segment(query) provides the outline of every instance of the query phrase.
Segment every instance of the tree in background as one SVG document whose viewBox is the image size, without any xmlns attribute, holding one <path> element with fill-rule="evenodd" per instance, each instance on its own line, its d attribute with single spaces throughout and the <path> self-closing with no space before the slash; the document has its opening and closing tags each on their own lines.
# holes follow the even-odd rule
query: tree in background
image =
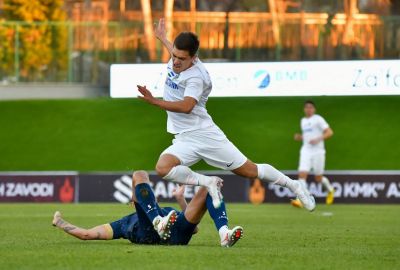
<svg viewBox="0 0 400 270">
<path fill-rule="evenodd" d="M 6 25 L 3 25 L 4 20 L 0 19 L 0 82 L 2 77 L 8 77 L 12 72 L 13 56 L 13 52 L 14 46 L 13 48 L 14 36 L 14 30 Z"/>
<path fill-rule="evenodd" d="M 66 24 L 60 25 L 51 26 L 51 44 L 52 54 L 51 65 L 51 69 L 49 70 L 51 77 L 58 80 L 66 77 L 66 72 L 68 65 L 68 57 L 70 57 L 68 54 L 68 30 Z M 64 6 L 64 0 L 43 0 L 43 2 L 47 2 L 48 8 L 48 20 L 55 22 L 61 22 L 66 21 L 67 15 L 63 8 Z"/>
<path fill-rule="evenodd" d="M 4 0 L 4 17 L 9 21 L 21 21 L 31 24 L 21 24 L 18 28 L 14 27 L 14 35 L 17 35 L 16 31 L 18 31 L 19 39 L 19 49 L 14 43 L 12 54 L 18 53 L 20 74 L 22 80 L 27 80 L 44 81 L 48 76 L 52 74 L 54 69 L 65 70 L 67 65 L 66 56 L 66 49 L 67 39 L 65 27 L 43 23 L 49 21 L 65 21 L 66 15 L 62 8 L 63 4 L 63 0 Z M 9 60 L 7 64 L 9 69 L 13 71 L 14 61 Z"/>
</svg>

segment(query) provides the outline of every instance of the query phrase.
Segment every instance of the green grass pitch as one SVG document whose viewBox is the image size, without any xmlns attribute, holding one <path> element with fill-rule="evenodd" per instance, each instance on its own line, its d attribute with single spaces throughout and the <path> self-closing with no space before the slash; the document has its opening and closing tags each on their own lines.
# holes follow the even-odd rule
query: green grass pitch
<svg viewBox="0 0 400 270">
<path fill-rule="evenodd" d="M 161 151 L 171 144 L 172 137 L 166 133 L 166 113 L 137 99 L 114 100 L 105 98 L 89 100 L 65 100 L 11 101 L 0 102 L 0 171 L 19 170 L 36 170 L 123 171 L 137 169 L 152 170 Z M 368 96 L 366 97 L 314 97 L 318 110 L 329 122 L 335 133 L 334 137 L 327 141 L 327 169 L 400 170 L 400 96 Z M 267 162 L 280 169 L 297 169 L 300 144 L 293 140 L 293 134 L 299 131 L 299 121 L 302 115 L 303 97 L 275 98 L 210 98 L 207 108 L 216 122 L 245 155 L 257 162 Z M 207 165 L 201 163 L 194 169 L 211 169 Z"/>
<path fill-rule="evenodd" d="M 80 241 L 51 226 L 52 213 L 56 210 L 62 210 L 65 219 L 77 225 L 88 227 L 109 222 L 131 212 L 127 205 L 113 204 L 84 204 L 74 205 L 52 204 L 1 204 L 0 209 L 0 261 L 1 269 L 130 269 L 356 269 L 400 269 L 400 206 L 345 205 L 321 206 L 313 213 L 293 208 L 289 205 L 272 205 L 228 204 L 231 225 L 240 224 L 245 228 L 245 236 L 234 248 L 226 249 L 220 248 L 216 231 L 207 214 L 200 226 L 200 233 L 194 236 L 189 246 L 143 246 L 130 244 L 128 240 L 102 241 Z"/>
</svg>

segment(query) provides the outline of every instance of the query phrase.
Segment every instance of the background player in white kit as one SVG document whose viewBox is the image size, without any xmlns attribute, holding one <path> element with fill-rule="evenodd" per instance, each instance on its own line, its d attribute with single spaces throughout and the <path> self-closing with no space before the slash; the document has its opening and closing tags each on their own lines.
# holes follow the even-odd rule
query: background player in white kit
<svg viewBox="0 0 400 270">
<path fill-rule="evenodd" d="M 304 112 L 305 116 L 301 120 L 301 126 L 302 134 L 295 134 L 295 140 L 303 142 L 300 152 L 299 171 L 299 182 L 306 188 L 306 181 L 308 174 L 312 171 L 317 182 L 321 182 L 328 194 L 326 198 L 326 204 L 332 204 L 334 200 L 334 190 L 328 178 L 324 176 L 325 160 L 326 149 L 325 151 L 324 141 L 332 136 L 333 132 L 324 118 L 317 114 L 315 105 L 313 101 L 307 100 L 304 104 Z M 293 206 L 302 207 L 302 203 L 297 199 L 291 201 Z"/>
<path fill-rule="evenodd" d="M 256 178 L 288 188 L 295 193 L 307 210 L 312 211 L 315 207 L 315 200 L 300 183 L 289 178 L 268 164 L 256 164 L 248 159 L 229 141 L 225 135 L 213 121 L 206 109 L 206 103 L 212 88 L 212 83 L 208 73 L 204 66 L 197 56 L 199 41 L 196 35 L 190 32 L 182 32 L 175 39 L 173 44 L 167 40 L 164 21 L 162 18 L 155 30 L 157 37 L 171 53 L 171 59 L 168 63 L 163 99 L 154 98 L 149 90 L 144 86 L 138 85 L 138 91 L 142 94 L 139 98 L 166 111 L 168 115 L 167 126 L 167 131 L 175 135 L 172 145 L 162 152 L 156 166 L 157 173 L 165 179 L 183 184 L 206 186 L 213 201 L 214 206 L 218 208 L 222 200 L 220 189 L 222 185 L 222 179 L 203 175 L 192 171 L 189 167 L 201 160 L 215 167 L 226 170 L 230 170 L 236 174 L 252 179 Z M 157 228 L 158 224 L 165 223 L 160 216 L 153 220 L 156 229 L 162 234 L 162 228 Z"/>
</svg>

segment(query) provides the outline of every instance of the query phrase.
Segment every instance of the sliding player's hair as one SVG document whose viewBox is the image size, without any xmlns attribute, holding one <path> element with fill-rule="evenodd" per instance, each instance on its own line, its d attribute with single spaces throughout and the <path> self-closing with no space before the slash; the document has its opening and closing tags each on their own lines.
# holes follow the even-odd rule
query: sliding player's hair
<svg viewBox="0 0 400 270">
<path fill-rule="evenodd" d="M 304 102 L 304 106 L 308 104 L 310 104 L 314 107 L 316 107 L 315 103 L 311 100 L 307 100 Z"/>
<path fill-rule="evenodd" d="M 174 46 L 178 49 L 181 50 L 188 51 L 189 55 L 193 57 L 197 53 L 199 46 L 199 40 L 196 34 L 195 34 L 191 32 L 182 32 L 175 38 L 174 42 Z"/>
</svg>

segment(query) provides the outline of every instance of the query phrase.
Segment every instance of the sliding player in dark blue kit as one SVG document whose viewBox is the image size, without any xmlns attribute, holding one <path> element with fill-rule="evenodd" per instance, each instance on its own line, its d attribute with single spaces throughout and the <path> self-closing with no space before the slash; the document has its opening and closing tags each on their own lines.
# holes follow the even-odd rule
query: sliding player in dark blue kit
<svg viewBox="0 0 400 270">
<path fill-rule="evenodd" d="M 171 207 L 161 208 L 158 204 L 151 188 L 148 174 L 143 171 L 138 171 L 133 174 L 133 184 L 134 190 L 132 197 L 136 212 L 124 217 L 117 221 L 87 229 L 80 228 L 64 220 L 59 211 L 55 212 L 52 223 L 52 225 L 64 230 L 67 233 L 82 240 L 110 240 L 123 238 L 137 244 L 146 244 L 187 245 L 191 239 L 192 235 L 197 233 L 198 229 L 197 225 L 201 220 L 207 210 L 214 221 L 221 239 L 221 246 L 226 247 L 231 247 L 243 236 L 243 230 L 239 225 L 230 230 L 228 227 L 228 220 L 224 203 L 216 210 L 206 188 L 200 188 L 188 205 L 183 195 L 184 191 L 184 186 L 179 187 L 174 193 L 176 199 L 182 209 L 182 213 Z M 161 219 L 153 225 L 154 216 L 161 216 Z"/>
</svg>

